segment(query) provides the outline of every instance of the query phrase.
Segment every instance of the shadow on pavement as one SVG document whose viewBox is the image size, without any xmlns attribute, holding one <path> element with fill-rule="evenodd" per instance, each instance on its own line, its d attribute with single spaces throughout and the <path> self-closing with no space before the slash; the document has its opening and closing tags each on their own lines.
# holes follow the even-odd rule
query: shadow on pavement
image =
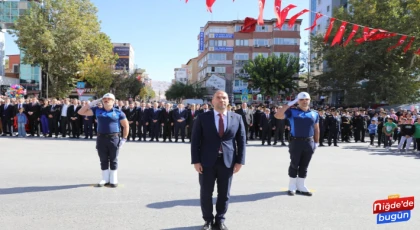
<svg viewBox="0 0 420 230">
<path fill-rule="evenodd" d="M 229 203 L 234 203 L 251 202 L 265 199 L 274 198 L 272 197 L 283 195 L 287 195 L 287 191 L 283 191 L 285 192 L 274 192 L 260 193 L 244 195 L 232 196 L 230 198 Z M 148 204 L 147 207 L 150 208 L 157 209 L 161 209 L 170 208 L 178 206 L 200 206 L 200 199 L 190 199 L 186 200 L 180 200 L 166 201 Z M 213 198 L 213 203 L 215 203 L 217 199 Z"/>
<path fill-rule="evenodd" d="M 198 230 L 202 228 L 202 226 L 192 226 L 188 227 L 181 227 L 171 228 L 161 229 L 164 230 Z"/>
<path fill-rule="evenodd" d="M 416 159 L 420 159 L 420 155 L 412 152 L 412 149 L 410 148 L 409 152 L 399 152 L 396 146 L 391 147 L 392 151 L 386 149 L 382 147 L 372 147 L 368 148 L 367 146 L 344 146 L 343 149 L 347 149 L 351 150 L 369 152 L 371 156 L 372 155 L 385 156 L 395 156 L 410 157 Z"/>
<path fill-rule="evenodd" d="M 0 195 L 18 194 L 23 193 L 39 192 L 54 191 L 59 190 L 72 189 L 82 187 L 86 187 L 93 186 L 90 184 L 81 184 L 77 185 L 72 185 L 52 186 L 42 186 L 24 187 L 4 188 L 0 188 Z"/>
</svg>

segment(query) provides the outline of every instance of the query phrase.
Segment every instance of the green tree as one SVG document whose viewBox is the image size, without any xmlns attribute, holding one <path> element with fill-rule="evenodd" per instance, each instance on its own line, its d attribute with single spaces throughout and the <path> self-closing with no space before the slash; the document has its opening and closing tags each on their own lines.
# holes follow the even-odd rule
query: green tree
<svg viewBox="0 0 420 230">
<path fill-rule="evenodd" d="M 79 70 L 80 63 L 84 62 L 87 56 L 96 57 L 105 61 L 105 63 L 114 58 L 112 52 L 112 45 L 108 36 L 100 32 L 100 24 L 96 15 L 97 11 L 96 7 L 88 0 L 44 0 L 43 5 L 33 2 L 26 15 L 22 16 L 18 19 L 10 33 L 18 37 L 16 41 L 18 46 L 25 55 L 21 62 L 28 64 L 40 65 L 48 75 L 49 91 L 49 96 L 60 97 L 67 96 L 71 89 L 75 88 L 76 75 Z"/>
<path fill-rule="evenodd" d="M 109 59 L 107 63 L 102 59 L 96 56 L 92 57 L 88 55 L 83 62 L 79 63 L 79 68 L 81 80 L 85 80 L 91 84 L 96 90 L 98 95 L 102 95 L 108 92 L 113 81 L 114 76 L 112 67 L 114 63 Z"/>
<path fill-rule="evenodd" d="M 186 98 L 203 98 L 203 97 L 206 92 L 206 90 L 202 88 L 198 85 L 197 84 L 193 85 L 189 84 L 187 85 L 183 83 L 179 82 L 175 82 L 175 83 L 171 85 L 167 91 L 165 93 L 166 99 L 171 100 L 175 100 L 179 101 Z"/>
<path fill-rule="evenodd" d="M 378 103 L 385 101 L 391 104 L 412 102 L 418 100 L 419 96 L 418 90 L 420 86 L 418 79 L 420 64 L 413 51 L 420 46 L 420 41 L 415 41 L 407 53 L 403 52 L 404 47 L 408 44 L 410 36 L 402 46 L 387 53 L 387 49 L 397 43 L 401 35 L 376 41 L 366 42 L 359 45 L 353 41 L 345 47 L 338 45 L 331 47 L 332 35 L 326 46 L 320 34 L 311 38 L 313 46 L 312 53 L 317 55 L 314 61 L 318 66 L 325 61 L 328 65 L 324 67 L 324 73 L 316 77 L 321 87 L 319 93 L 342 90 L 345 92 L 344 103 L 348 105 Z M 416 0 L 390 0 L 386 1 L 374 0 L 351 0 L 349 10 L 341 8 L 334 10 L 333 17 L 345 21 L 375 28 L 419 37 L 420 33 L 418 29 L 420 25 L 420 2 Z M 347 25 L 343 40 L 347 40 L 353 25 Z M 331 33 L 334 35 L 341 23 L 337 20 Z M 353 40 L 362 37 L 363 28 L 359 29 Z"/>
<path fill-rule="evenodd" d="M 274 99 L 282 90 L 288 94 L 298 89 L 299 72 L 300 70 L 299 58 L 291 55 L 282 53 L 280 56 L 273 55 L 266 58 L 261 55 L 258 56 L 244 65 L 243 69 L 249 74 L 249 77 L 243 78 L 241 79 L 249 82 L 249 88 L 259 89 L 263 95 L 271 96 Z"/>
<path fill-rule="evenodd" d="M 144 87 L 142 82 L 141 82 L 136 78 L 136 74 L 133 74 L 127 77 L 125 77 L 125 73 L 121 75 L 117 75 L 113 77 L 113 81 L 111 85 L 112 90 L 117 98 L 124 99 L 131 98 L 129 97 L 134 98 L 138 95 L 139 95 L 141 89 Z"/>
<path fill-rule="evenodd" d="M 153 89 L 149 86 L 145 86 L 140 89 L 139 97 L 140 95 L 141 100 L 146 101 L 150 101 L 148 100 L 152 99 L 156 97 L 156 95 Z"/>
</svg>

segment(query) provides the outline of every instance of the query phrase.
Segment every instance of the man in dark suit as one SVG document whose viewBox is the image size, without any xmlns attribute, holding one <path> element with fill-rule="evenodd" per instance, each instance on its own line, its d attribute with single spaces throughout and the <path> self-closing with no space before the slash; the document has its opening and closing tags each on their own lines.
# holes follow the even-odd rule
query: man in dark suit
<svg viewBox="0 0 420 230">
<path fill-rule="evenodd" d="M 201 114 L 197 117 L 193 128 L 191 148 L 191 153 L 192 163 L 195 169 L 199 173 L 200 191 L 200 199 L 202 212 L 205 223 L 202 230 L 211 230 L 215 218 L 214 226 L 221 230 L 228 230 L 224 223 L 230 195 L 230 188 L 233 174 L 239 171 L 245 163 L 246 134 L 244 123 L 240 115 L 226 110 L 229 103 L 228 96 L 226 92 L 219 90 L 214 94 L 212 102 L 214 107 L 214 111 Z M 216 204 L 216 216 L 213 215 L 213 209 L 212 196 L 216 180 L 217 184 L 218 197 Z"/>
<path fill-rule="evenodd" d="M 126 110 L 125 111 L 126 116 L 129 123 L 130 131 L 129 130 L 129 135 L 127 139 L 127 141 L 129 141 L 131 137 L 134 142 L 136 137 L 136 133 L 137 123 L 136 125 L 137 119 L 137 111 L 133 102 L 130 102 L 129 104 L 129 108 Z"/>
<path fill-rule="evenodd" d="M 29 126 L 31 138 L 32 137 L 35 135 L 35 132 L 39 138 L 40 135 L 39 134 L 39 130 L 40 110 L 41 108 L 36 98 L 32 98 L 31 101 L 31 103 L 27 105 L 27 110 L 29 122 Z"/>
<path fill-rule="evenodd" d="M 3 136 L 6 136 L 6 133 L 9 133 L 11 137 L 13 134 L 13 129 L 12 131 L 13 125 L 13 121 L 16 114 L 15 113 L 15 107 L 10 103 L 10 99 L 8 98 L 5 99 L 5 103 L 4 105 L 0 107 L 0 114 L 2 122 L 3 134 Z"/>
<path fill-rule="evenodd" d="M 262 115 L 261 113 L 260 124 L 260 129 L 262 132 L 261 138 L 262 142 L 262 145 L 264 145 L 266 140 L 267 140 L 268 145 L 271 145 L 271 141 L 272 131 L 273 130 L 276 128 L 275 125 L 275 120 L 274 115 L 270 113 L 270 109 L 269 108 L 265 108 L 265 111 Z"/>
<path fill-rule="evenodd" d="M 77 99 L 73 99 L 73 104 L 70 106 L 69 107 L 67 111 L 67 116 L 71 124 L 72 136 L 72 138 L 79 138 L 80 136 L 80 127 L 79 123 L 80 121 L 80 117 L 78 113 L 81 107 L 78 105 L 78 101 Z"/>
<path fill-rule="evenodd" d="M 143 102 L 139 108 L 137 110 L 137 121 L 136 123 L 138 127 L 138 137 L 139 137 L 138 141 L 141 141 L 142 137 L 144 141 L 146 141 L 146 137 L 148 122 L 148 111 L 146 107 L 146 103 Z"/>
<path fill-rule="evenodd" d="M 57 100 L 55 99 L 53 99 L 48 111 L 49 111 L 48 119 L 49 123 L 49 128 L 50 134 L 49 132 L 49 137 L 52 137 L 52 134 L 55 133 L 55 137 L 58 138 L 59 129 L 58 128 L 58 124 L 61 112 L 60 105 L 57 104 Z"/>
<path fill-rule="evenodd" d="M 197 115 L 196 105 L 191 103 L 190 108 L 188 111 L 188 118 L 186 123 L 187 125 L 188 135 L 187 137 L 190 141 L 191 143 L 191 136 L 192 132 L 193 124 L 198 114 Z"/>
<path fill-rule="evenodd" d="M 253 123 L 253 116 L 254 118 L 252 111 L 247 108 L 247 103 L 242 103 L 242 109 L 236 110 L 235 112 L 241 115 L 244 122 L 246 132 L 247 142 L 248 144 L 248 133 L 251 126 L 252 129 Z"/>
<path fill-rule="evenodd" d="M 168 138 L 169 142 L 172 142 L 172 132 L 173 120 L 172 118 L 173 110 L 171 110 L 171 108 L 172 104 L 168 103 L 166 104 L 165 105 L 165 109 L 162 110 L 162 116 L 163 134 L 163 142 L 166 142 L 166 138 L 167 140 Z"/>
<path fill-rule="evenodd" d="M 158 143 L 159 140 L 159 132 L 161 124 L 161 119 L 162 121 L 161 115 L 161 111 L 158 107 L 158 103 L 156 102 L 154 102 L 153 106 L 154 107 L 150 109 L 149 123 L 151 124 L 151 137 L 150 141 L 153 141 L 155 138 Z"/>
<path fill-rule="evenodd" d="M 175 124 L 175 142 L 179 142 L 178 141 L 179 130 L 181 130 L 181 136 L 182 142 L 185 142 L 185 133 L 186 121 L 188 118 L 188 111 L 185 109 L 183 104 L 179 104 L 177 109 L 173 112 L 173 120 Z"/>
</svg>

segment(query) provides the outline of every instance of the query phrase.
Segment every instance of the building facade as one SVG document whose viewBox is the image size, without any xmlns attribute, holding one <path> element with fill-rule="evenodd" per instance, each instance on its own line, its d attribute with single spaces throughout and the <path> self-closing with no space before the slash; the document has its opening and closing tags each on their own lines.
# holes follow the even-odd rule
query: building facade
<svg viewBox="0 0 420 230">
<path fill-rule="evenodd" d="M 282 53 L 287 53 L 299 57 L 300 49 L 300 28 L 302 20 L 298 19 L 293 27 L 289 28 L 287 20 L 281 29 L 275 27 L 278 19 L 265 20 L 263 26 L 257 25 L 255 33 L 240 33 L 244 20 L 224 21 L 209 21 L 204 27 L 200 28 L 200 32 L 198 36 L 198 69 L 197 82 L 206 81 L 214 75 L 225 80 L 225 89 L 229 96 L 231 102 L 240 103 L 242 98 L 242 91 L 248 87 L 248 83 L 239 78 L 247 76 L 242 67 L 250 60 L 261 54 L 265 57 L 272 55 L 279 55 Z M 252 92 L 248 95 L 251 100 L 256 101 L 264 100 L 264 97 L 257 91 Z"/>
<path fill-rule="evenodd" d="M 174 78 L 175 82 L 179 82 L 185 84 L 189 83 L 188 82 L 188 69 L 186 68 L 174 68 Z"/>
<path fill-rule="evenodd" d="M 195 58 L 191 58 L 186 64 L 187 67 L 189 71 L 188 78 L 188 82 L 189 84 L 193 84 L 197 82 L 198 76 L 198 59 L 196 56 Z"/>
<path fill-rule="evenodd" d="M 115 68 L 116 71 L 126 71 L 131 74 L 134 73 L 135 68 L 134 61 L 134 50 L 130 43 L 113 43 L 113 51 L 115 55 L 116 53 L 119 57 L 116 63 Z"/>
<path fill-rule="evenodd" d="M 322 14 L 329 17 L 333 17 L 333 12 L 334 8 L 343 7 L 348 10 L 349 5 L 348 0 L 311 0 L 311 10 Z M 344 94 L 344 90 L 340 90 L 336 91 L 331 91 L 325 94 L 325 103 L 329 104 L 336 105 L 340 104 L 343 100 Z M 317 25 L 312 33 L 317 35 L 321 35 L 323 36 L 326 32 L 328 28 L 329 24 L 329 18 L 325 17 L 321 17 L 321 18 L 317 20 Z M 312 68 L 311 74 L 315 76 L 322 74 L 327 68 L 328 63 L 325 60 L 321 63 L 312 65 L 311 70 Z M 315 17 L 315 13 L 311 13 L 311 24 L 313 24 Z M 311 53 L 311 58 L 316 58 L 312 55 Z"/>
</svg>

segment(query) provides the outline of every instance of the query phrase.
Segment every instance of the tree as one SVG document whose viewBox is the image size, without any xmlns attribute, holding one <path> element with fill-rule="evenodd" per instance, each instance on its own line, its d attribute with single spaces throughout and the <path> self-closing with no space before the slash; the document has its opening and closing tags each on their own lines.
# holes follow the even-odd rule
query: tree
<svg viewBox="0 0 420 230">
<path fill-rule="evenodd" d="M 139 94 L 140 98 L 144 101 L 148 101 L 149 99 L 157 97 L 156 96 L 156 95 L 153 89 L 149 86 L 146 86 L 142 87 Z"/>
<path fill-rule="evenodd" d="M 205 89 L 202 88 L 198 85 L 187 85 L 183 83 L 179 82 L 175 82 L 175 83 L 171 85 L 167 91 L 166 90 L 165 95 L 168 100 L 178 100 L 178 101 L 184 98 L 203 98 L 204 94 L 206 93 Z"/>
<path fill-rule="evenodd" d="M 87 56 L 95 57 L 105 61 L 105 63 L 114 58 L 112 52 L 112 45 L 109 38 L 105 34 L 100 32 L 100 24 L 96 15 L 97 11 L 96 7 L 88 0 L 44 0 L 42 5 L 35 2 L 30 2 L 31 6 L 27 13 L 17 20 L 13 29 L 10 33 L 17 36 L 16 44 L 24 54 L 23 63 L 28 64 L 40 65 L 48 75 L 49 90 L 49 94 L 56 97 L 60 97 L 67 96 L 71 89 L 75 88 L 75 77 L 80 68 L 80 63 L 84 62 Z"/>
<path fill-rule="evenodd" d="M 270 96 L 274 99 L 282 90 L 288 94 L 298 89 L 298 84 L 297 80 L 299 80 L 298 74 L 300 70 L 299 58 L 291 55 L 282 53 L 280 56 L 273 55 L 266 58 L 261 55 L 258 56 L 254 59 L 245 64 L 243 68 L 250 76 L 246 78 L 242 78 L 242 80 L 250 82 L 249 86 L 255 89 L 259 88 L 262 94 Z"/>
<path fill-rule="evenodd" d="M 91 84 L 95 88 L 98 95 L 102 95 L 108 92 L 113 81 L 114 75 L 112 65 L 115 63 L 111 60 L 107 60 L 107 62 L 100 58 L 96 56 L 90 57 L 92 56 L 88 55 L 83 62 L 79 63 L 79 67 L 81 79 L 79 80 L 85 80 Z"/>
<path fill-rule="evenodd" d="M 402 46 L 388 52 L 387 49 L 397 43 L 401 36 L 399 35 L 381 40 L 363 43 L 358 45 L 353 41 L 345 47 L 338 45 L 331 47 L 331 41 L 334 36 L 330 36 L 330 40 L 325 45 L 323 36 L 319 35 L 311 38 L 313 46 L 312 53 L 316 54 L 315 63 L 319 65 L 325 61 L 328 65 L 324 67 L 324 73 L 316 77 L 321 87 L 319 94 L 328 91 L 345 91 L 344 104 L 350 105 L 361 104 L 365 105 L 385 101 L 391 104 L 412 102 L 418 100 L 419 96 L 418 90 L 420 86 L 418 79 L 420 64 L 413 51 L 415 47 L 419 48 L 420 42 L 416 40 L 412 45 L 412 49 L 405 53 L 403 51 L 404 47 L 408 44 L 410 36 Z M 410 0 L 405 1 L 395 0 L 382 1 L 378 0 L 352 0 L 348 11 L 342 8 L 336 9 L 333 14 L 334 18 L 349 22 L 398 33 L 411 35 L 416 37 L 420 36 L 420 31 L 416 28 L 420 27 L 420 1 Z M 347 40 L 351 31 L 352 25 L 348 25 L 343 40 Z M 334 35 L 341 23 L 337 21 L 330 35 Z M 354 39 L 362 37 L 363 28 L 359 29 Z"/>
<path fill-rule="evenodd" d="M 112 92 L 114 92 L 115 96 L 120 99 L 134 98 L 138 95 L 139 95 L 140 91 L 144 86 L 142 82 L 141 82 L 136 78 L 136 74 L 133 74 L 125 78 L 125 74 L 120 74 L 122 75 L 117 75 L 113 77 L 113 81 L 111 85 Z"/>
</svg>

